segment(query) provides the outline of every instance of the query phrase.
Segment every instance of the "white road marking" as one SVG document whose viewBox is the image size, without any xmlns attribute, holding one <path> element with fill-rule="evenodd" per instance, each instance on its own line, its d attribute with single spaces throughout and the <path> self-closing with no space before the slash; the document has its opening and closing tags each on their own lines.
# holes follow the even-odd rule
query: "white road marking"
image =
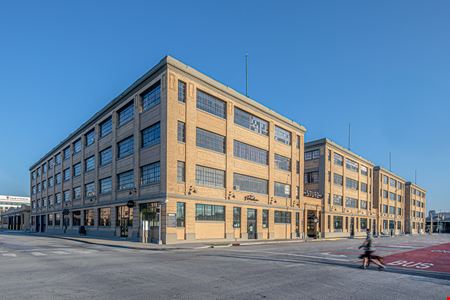
<svg viewBox="0 0 450 300">
<path fill-rule="evenodd" d="M 65 251 L 52 251 L 52 253 L 59 255 L 68 255 L 71 254 Z"/>
<path fill-rule="evenodd" d="M 37 256 L 45 256 L 47 255 L 41 252 L 31 252 L 32 255 Z"/>
<path fill-rule="evenodd" d="M 9 257 L 17 257 L 17 255 L 13 253 L 3 253 L 2 256 Z"/>
<path fill-rule="evenodd" d="M 264 251 L 252 250 L 225 250 L 228 251 L 240 253 L 239 252 L 257 253 L 261 253 L 279 255 L 308 258 L 320 259 L 336 261 L 348 262 L 352 260 L 346 259 L 336 258 L 332 257 L 328 257 L 316 256 L 300 254 L 287 253 L 279 252 Z"/>
<path fill-rule="evenodd" d="M 98 250 L 89 249 L 83 250 L 85 249 L 73 249 L 72 251 L 73 253 L 82 254 L 90 254 L 98 252 Z"/>
<path fill-rule="evenodd" d="M 326 253 L 321 253 L 321 254 L 329 256 L 338 257 L 347 257 L 346 255 L 332 254 L 328 252 L 324 252 Z"/>
</svg>

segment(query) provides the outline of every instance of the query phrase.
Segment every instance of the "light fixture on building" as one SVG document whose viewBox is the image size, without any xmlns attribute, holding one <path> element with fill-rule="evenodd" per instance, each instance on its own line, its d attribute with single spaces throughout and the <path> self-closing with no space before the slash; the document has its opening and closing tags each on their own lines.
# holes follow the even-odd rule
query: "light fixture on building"
<svg viewBox="0 0 450 300">
<path fill-rule="evenodd" d="M 194 186 L 191 185 L 189 188 L 188 194 L 191 195 L 193 193 L 197 193 L 197 191 Z"/>
</svg>

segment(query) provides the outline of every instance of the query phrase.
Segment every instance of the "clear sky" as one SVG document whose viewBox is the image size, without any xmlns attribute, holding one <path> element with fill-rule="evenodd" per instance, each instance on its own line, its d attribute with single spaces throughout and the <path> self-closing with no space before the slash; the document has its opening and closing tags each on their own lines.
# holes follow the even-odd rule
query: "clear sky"
<svg viewBox="0 0 450 300">
<path fill-rule="evenodd" d="M 307 128 L 306 140 L 328 137 L 347 147 L 348 123 L 352 128 L 352 150 L 378 164 L 389 167 L 389 152 L 392 152 L 392 170 L 408 180 L 414 181 L 414 170 L 417 169 L 417 183 L 427 188 L 428 208 L 450 210 L 449 181 L 450 161 L 450 1 L 387 0 L 381 1 L 228 1 L 148 1 L 87 1 L 1 1 L 0 9 L 0 194 L 29 195 L 29 167 L 167 54 L 171 55 L 239 91 L 245 90 L 244 54 L 249 52 L 249 95 L 270 108 L 297 121 Z"/>
</svg>

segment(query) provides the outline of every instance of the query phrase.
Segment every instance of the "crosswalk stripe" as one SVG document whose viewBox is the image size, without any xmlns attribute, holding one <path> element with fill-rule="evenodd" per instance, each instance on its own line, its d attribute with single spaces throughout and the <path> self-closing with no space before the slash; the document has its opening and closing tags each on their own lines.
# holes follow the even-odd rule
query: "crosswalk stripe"
<svg viewBox="0 0 450 300">
<path fill-rule="evenodd" d="M 8 257 L 16 257 L 17 255 L 13 253 L 4 253 L 1 255 Z"/>
<path fill-rule="evenodd" d="M 47 255 L 41 252 L 31 252 L 32 255 L 37 256 L 45 256 Z"/>
</svg>

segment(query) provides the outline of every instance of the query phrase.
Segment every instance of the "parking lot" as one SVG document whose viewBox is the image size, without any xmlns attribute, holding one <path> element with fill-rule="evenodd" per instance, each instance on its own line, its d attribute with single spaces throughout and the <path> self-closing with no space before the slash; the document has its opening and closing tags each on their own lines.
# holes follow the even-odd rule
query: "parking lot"
<svg viewBox="0 0 450 300">
<path fill-rule="evenodd" d="M 81 298 L 116 299 L 165 299 L 170 298 L 187 299 L 344 299 L 445 299 L 450 293 L 450 273 L 448 269 L 450 253 L 450 235 L 385 238 L 376 239 L 375 244 L 378 254 L 385 257 L 388 267 L 386 271 L 377 271 L 375 267 L 365 270 L 358 269 L 360 262 L 358 257 L 361 252 L 358 248 L 362 240 L 349 240 L 282 243 L 208 249 L 194 249 L 155 251 L 102 246 L 39 236 L 4 234 L 0 233 L 0 261 L 2 276 L 0 283 L 1 299 L 21 299 L 29 297 L 35 299 L 77 299 Z"/>
</svg>

